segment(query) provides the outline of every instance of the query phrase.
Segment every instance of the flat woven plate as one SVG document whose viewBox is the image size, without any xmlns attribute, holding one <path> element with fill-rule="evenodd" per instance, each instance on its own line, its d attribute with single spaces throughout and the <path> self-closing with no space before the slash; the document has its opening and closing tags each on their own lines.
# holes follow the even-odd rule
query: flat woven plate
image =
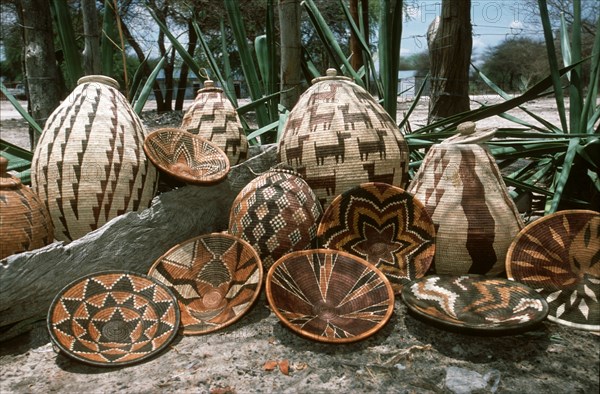
<svg viewBox="0 0 600 394">
<path fill-rule="evenodd" d="M 227 175 L 230 169 L 229 161 L 226 155 L 218 146 L 204 138 L 181 129 L 171 128 L 164 128 L 153 131 L 145 138 L 143 149 L 150 161 L 162 171 L 184 182 L 200 184 L 220 181 Z"/>
<path fill-rule="evenodd" d="M 138 362 L 159 352 L 173 340 L 177 333 L 180 321 L 180 314 L 176 299 L 169 289 L 147 276 L 121 271 L 107 271 L 86 276 L 73 282 L 60 291 L 51 304 L 47 319 L 47 324 L 52 342 L 67 355 L 77 360 L 90 364 L 101 366 L 117 366 Z"/>
<path fill-rule="evenodd" d="M 565 210 L 548 215 L 529 224 L 517 235 L 509 249 L 506 260 L 506 268 L 508 277 L 534 288 L 544 296 L 550 306 L 549 320 L 574 328 L 598 331 L 600 326 L 600 213 L 588 210 Z"/>
<path fill-rule="evenodd" d="M 435 228 L 431 218 L 422 203 L 411 194 L 398 187 L 383 183 L 364 183 L 345 192 L 334 199 L 323 215 L 317 233 L 320 247 L 345 251 L 365 259 L 383 271 L 390 281 L 395 292 L 399 294 L 404 284 L 425 274 L 431 265 L 435 251 Z"/>
<path fill-rule="evenodd" d="M 388 280 L 382 272 L 364 260 L 345 252 L 326 249 L 317 249 L 292 252 L 277 260 L 268 273 L 266 283 L 266 292 L 268 301 L 273 310 L 282 323 L 298 334 L 317 341 L 332 343 L 342 343 L 358 341 L 372 335 L 384 326 L 391 316 L 394 305 L 394 293 Z"/>
<path fill-rule="evenodd" d="M 410 311 L 430 322 L 448 329 L 457 329 L 462 332 L 497 333 L 504 331 L 520 331 L 540 323 L 548 315 L 548 306 L 545 300 L 532 289 L 522 284 L 504 279 L 492 278 L 480 275 L 463 275 L 459 276 L 445 275 L 431 275 L 416 280 L 403 288 L 402 297 Z"/>
<path fill-rule="evenodd" d="M 261 261 L 256 251 L 246 242 L 232 235 L 220 233 L 214 233 L 196 237 L 174 247 L 158 259 L 150 269 L 149 275 L 163 283 L 173 290 L 179 302 L 183 329 L 183 334 L 203 334 L 217 330 L 233 323 L 242 317 L 250 308 L 258 296 L 261 288 L 263 271 Z"/>
</svg>

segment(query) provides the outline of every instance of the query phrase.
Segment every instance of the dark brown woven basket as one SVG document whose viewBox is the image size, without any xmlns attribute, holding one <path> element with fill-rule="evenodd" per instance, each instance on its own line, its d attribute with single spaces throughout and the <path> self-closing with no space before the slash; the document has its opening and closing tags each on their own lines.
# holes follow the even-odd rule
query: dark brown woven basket
<svg viewBox="0 0 600 394">
<path fill-rule="evenodd" d="M 108 271 L 91 274 L 72 282 L 60 291 L 51 304 L 47 319 L 47 324 L 52 342 L 68 356 L 82 362 L 99 366 L 117 366 L 135 363 L 151 357 L 165 348 L 177 336 L 180 320 L 180 313 L 176 298 L 164 285 L 147 276 L 123 271 Z"/>
<path fill-rule="evenodd" d="M 285 255 L 272 266 L 268 273 L 266 281 L 266 292 L 268 301 L 272 309 L 283 324 L 295 332 L 307 338 L 322 342 L 333 343 L 343 343 L 359 341 L 374 334 L 383 327 L 392 315 L 394 307 L 394 292 L 388 280 L 382 272 L 364 260 L 345 252 L 326 249 L 313 249 L 315 250 L 298 251 Z"/>
<path fill-rule="evenodd" d="M 239 320 L 250 308 L 258 296 L 261 288 L 263 271 L 261 261 L 255 250 L 246 242 L 229 234 L 213 233 L 193 238 L 174 247 L 158 259 L 150 269 L 149 275 L 172 289 L 178 300 L 181 311 L 183 334 L 203 334 L 223 328 Z"/>
<path fill-rule="evenodd" d="M 345 251 L 358 256 L 373 264 L 387 276 L 397 295 L 405 283 L 425 275 L 433 259 L 435 251 L 435 230 L 434 225 L 424 206 L 409 193 L 398 187 L 383 183 L 365 183 L 348 190 L 334 199 L 325 212 L 319 226 L 317 234 L 320 247 Z"/>
<path fill-rule="evenodd" d="M 223 151 L 210 141 L 181 129 L 171 128 L 163 128 L 154 131 L 147 136 L 144 142 L 143 149 L 150 161 L 162 171 L 184 182 L 199 184 L 218 182 L 227 176 L 230 168 L 229 160 Z"/>
<path fill-rule="evenodd" d="M 548 301 L 550 308 L 548 319 L 570 327 L 595 331 L 600 330 L 600 213 L 589 210 L 565 210 L 548 215 L 529 224 L 516 236 L 507 253 L 506 262 L 507 276 L 538 290 Z"/>
</svg>

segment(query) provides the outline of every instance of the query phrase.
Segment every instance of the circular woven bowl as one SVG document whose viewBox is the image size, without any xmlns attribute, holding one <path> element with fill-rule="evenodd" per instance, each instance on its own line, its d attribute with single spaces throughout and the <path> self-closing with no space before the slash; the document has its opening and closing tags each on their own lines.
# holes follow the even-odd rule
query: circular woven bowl
<svg viewBox="0 0 600 394">
<path fill-rule="evenodd" d="M 521 282 L 539 291 L 546 299 L 550 307 L 549 320 L 574 328 L 598 331 L 600 327 L 600 234 L 600 213 L 589 210 L 565 210 L 548 215 L 529 224 L 517 235 L 510 247 L 506 259 L 507 278 Z"/>
<path fill-rule="evenodd" d="M 232 324 L 239 319 L 250 309 L 260 292 L 262 281 L 262 263 L 256 251 L 246 242 L 229 234 L 213 233 L 193 238 L 172 248 L 157 260 L 149 271 L 149 275 L 169 287 L 176 295 L 181 310 L 183 333 L 192 335 L 208 333 Z"/>
<path fill-rule="evenodd" d="M 116 366 L 130 364 L 149 358 L 164 349 L 176 336 L 180 321 L 180 312 L 174 295 L 165 286 L 146 276 L 123 271 L 108 271 L 85 276 L 71 283 L 61 290 L 53 301 L 48 312 L 47 323 L 52 342 L 68 356 L 82 362 L 99 366 Z"/>
<path fill-rule="evenodd" d="M 295 252 L 285 255 L 270 268 L 266 281 L 266 291 L 268 302 L 279 319 L 289 328 L 300 335 L 317 341 L 331 343 L 345 343 L 359 341 L 372 335 L 384 326 L 393 313 L 394 301 L 394 292 L 388 280 L 381 271 L 362 259 L 345 252 L 326 249 L 316 249 Z"/>
<path fill-rule="evenodd" d="M 317 231 L 319 246 L 332 249 L 345 251 L 358 256 L 373 264 L 383 272 L 390 281 L 393 289 L 398 294 L 405 283 L 425 275 L 433 260 L 435 249 L 435 227 L 423 204 L 409 193 L 398 187 L 383 183 L 365 183 L 348 190 L 334 199 L 325 212 Z"/>
<path fill-rule="evenodd" d="M 152 163 L 162 171 L 184 182 L 198 184 L 218 182 L 228 175 L 230 167 L 229 160 L 223 151 L 213 143 L 197 135 L 192 134 L 184 130 L 173 128 L 164 128 L 153 131 L 145 138 L 143 148 L 145 153 Z"/>
<path fill-rule="evenodd" d="M 527 329 L 541 322 L 548 315 L 548 305 L 544 299 L 532 289 L 522 284 L 504 279 L 487 277 L 480 275 L 431 275 L 416 280 L 403 288 L 402 297 L 409 310 L 419 317 L 441 327 L 462 332 L 499 334 L 504 332 L 511 333 Z"/>
</svg>

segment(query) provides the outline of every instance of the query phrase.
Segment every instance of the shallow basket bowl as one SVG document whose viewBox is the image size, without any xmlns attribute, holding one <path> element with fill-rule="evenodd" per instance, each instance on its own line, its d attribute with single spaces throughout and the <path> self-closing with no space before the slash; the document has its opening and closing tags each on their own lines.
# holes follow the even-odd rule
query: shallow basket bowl
<svg viewBox="0 0 600 394">
<path fill-rule="evenodd" d="M 149 270 L 149 275 L 161 282 L 173 291 L 178 300 L 181 311 L 181 323 L 184 334 L 202 334 L 214 331 L 229 325 L 241 318 L 250 308 L 258 296 L 261 288 L 263 271 L 261 261 L 256 251 L 246 242 L 232 235 L 221 233 L 213 233 L 195 237 L 175 246 L 158 259 Z"/>
<path fill-rule="evenodd" d="M 177 336 L 180 320 L 180 313 L 176 298 L 172 292 L 159 282 L 147 276 L 124 271 L 106 271 L 85 276 L 65 286 L 57 295 L 51 304 L 47 318 L 47 324 L 52 342 L 63 352 L 70 357 L 82 362 L 99 366 L 117 366 L 135 363 L 151 357 L 165 348 Z"/>
<path fill-rule="evenodd" d="M 266 282 L 266 293 L 269 304 L 282 323 L 298 334 L 317 341 L 332 343 L 342 343 L 358 341 L 372 335 L 384 326 L 393 313 L 394 301 L 394 293 L 389 281 L 382 272 L 371 264 L 360 258 L 345 252 L 326 249 L 314 249 L 293 252 L 284 256 L 275 262 L 268 272 Z"/>
<path fill-rule="evenodd" d="M 181 181 L 198 184 L 218 182 L 226 176 L 230 169 L 230 164 L 226 155 L 218 146 L 204 138 L 181 129 L 173 128 L 163 128 L 154 131 L 145 138 L 143 146 L 144 151 L 151 162 L 162 171 Z"/>
<path fill-rule="evenodd" d="M 404 284 L 412 280 L 423 276 L 428 270 L 433 260 L 435 252 L 435 229 L 433 221 L 422 203 L 411 194 L 396 186 L 378 182 L 371 182 L 355 186 L 335 198 L 326 210 L 320 222 L 317 232 L 319 247 L 344 251 L 362 258 L 373 264 L 382 271 L 390 281 L 395 293 L 399 294 Z"/>
</svg>

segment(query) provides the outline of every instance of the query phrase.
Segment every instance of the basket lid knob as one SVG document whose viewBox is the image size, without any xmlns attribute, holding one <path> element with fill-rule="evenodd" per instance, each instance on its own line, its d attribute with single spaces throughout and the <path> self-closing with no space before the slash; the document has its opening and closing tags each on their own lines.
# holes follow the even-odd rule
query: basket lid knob
<svg viewBox="0 0 600 394">
<path fill-rule="evenodd" d="M 8 164 L 9 162 L 7 158 L 0 156 L 0 189 L 11 189 L 19 187 L 21 184 L 21 180 L 8 174 Z"/>
<path fill-rule="evenodd" d="M 326 76 L 329 77 L 333 77 L 337 76 L 337 70 L 334 68 L 328 68 L 326 71 Z"/>
<path fill-rule="evenodd" d="M 457 131 L 462 135 L 469 135 L 475 133 L 476 125 L 474 122 L 470 121 L 459 124 L 457 127 Z"/>
<path fill-rule="evenodd" d="M 104 84 L 114 88 L 118 90 L 120 87 L 119 82 L 114 79 L 110 77 L 103 75 L 88 75 L 78 78 L 77 85 L 81 85 L 85 83 L 93 83 L 95 82 Z"/>
<path fill-rule="evenodd" d="M 208 79 L 206 80 L 205 80 L 204 84 L 204 88 L 213 88 L 215 85 L 213 80 Z"/>
</svg>

